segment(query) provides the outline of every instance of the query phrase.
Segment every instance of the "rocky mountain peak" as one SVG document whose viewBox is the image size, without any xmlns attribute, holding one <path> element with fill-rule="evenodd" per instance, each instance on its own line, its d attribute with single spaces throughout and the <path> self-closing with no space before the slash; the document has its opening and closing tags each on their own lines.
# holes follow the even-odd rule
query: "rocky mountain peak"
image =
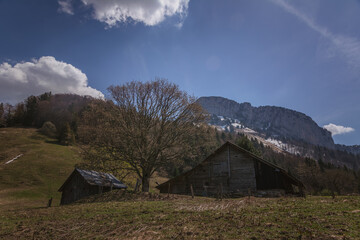
<svg viewBox="0 0 360 240">
<path fill-rule="evenodd" d="M 249 102 L 239 103 L 232 100 L 221 97 L 202 97 L 198 99 L 198 103 L 208 112 L 215 115 L 238 119 L 243 125 L 269 137 L 283 140 L 284 141 L 303 142 L 330 148 L 334 148 L 335 145 L 330 132 L 320 127 L 308 116 L 304 114 L 287 108 L 272 106 L 267 106 L 253 107 Z"/>
</svg>

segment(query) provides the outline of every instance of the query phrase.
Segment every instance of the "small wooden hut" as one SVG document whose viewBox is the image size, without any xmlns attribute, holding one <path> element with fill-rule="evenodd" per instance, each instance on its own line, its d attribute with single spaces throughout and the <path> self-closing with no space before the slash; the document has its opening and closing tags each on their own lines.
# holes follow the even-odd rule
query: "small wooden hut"
<svg viewBox="0 0 360 240">
<path fill-rule="evenodd" d="M 58 191 L 62 193 L 61 201 L 60 205 L 71 203 L 84 197 L 109 191 L 113 189 L 125 189 L 128 187 L 121 182 L 111 174 L 87 170 L 83 170 L 76 168 L 60 188 Z"/>
<path fill-rule="evenodd" d="M 252 195 L 265 196 L 288 194 L 295 194 L 303 192 L 304 186 L 299 180 L 279 167 L 257 156 L 230 142 L 227 142 L 219 148 L 193 169 L 157 186 L 161 193 L 185 194 L 187 195 L 191 193 L 191 187 L 195 195 L 209 196 L 221 193 L 229 195 L 248 195 L 250 191 Z"/>
</svg>

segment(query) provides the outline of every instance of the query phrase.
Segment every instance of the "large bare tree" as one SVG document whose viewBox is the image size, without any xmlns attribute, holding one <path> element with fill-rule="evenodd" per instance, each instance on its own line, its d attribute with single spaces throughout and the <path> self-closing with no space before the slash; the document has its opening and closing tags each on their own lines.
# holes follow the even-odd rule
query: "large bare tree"
<svg viewBox="0 0 360 240">
<path fill-rule="evenodd" d="M 79 128 L 79 135 L 88 147 L 85 155 L 92 167 L 105 169 L 111 171 L 124 170 L 133 171 L 142 179 L 142 191 L 149 191 L 149 181 L 154 172 L 161 168 L 171 161 L 176 161 L 192 148 L 190 139 L 200 128 L 206 117 L 201 107 L 196 102 L 195 98 L 180 90 L 178 86 L 163 79 L 158 79 L 154 81 L 144 83 L 135 81 L 119 86 L 110 86 L 108 90 L 112 99 L 108 101 L 98 100 L 94 101 L 83 114 L 82 122 Z"/>
</svg>

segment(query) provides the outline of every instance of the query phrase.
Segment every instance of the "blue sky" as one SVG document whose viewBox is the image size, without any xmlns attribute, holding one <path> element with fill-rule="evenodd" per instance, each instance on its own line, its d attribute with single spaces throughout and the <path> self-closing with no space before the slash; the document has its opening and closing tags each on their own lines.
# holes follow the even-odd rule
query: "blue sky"
<svg viewBox="0 0 360 240">
<path fill-rule="evenodd" d="M 270 105 L 286 107 L 305 113 L 311 117 L 321 126 L 328 125 L 335 134 L 334 138 L 337 143 L 349 144 L 360 144 L 360 78 L 360 1 L 316 0 L 253 0 L 214 1 L 210 0 L 46 0 L 0 0 L 0 102 L 17 102 L 32 94 L 38 94 L 44 91 L 67 92 L 97 96 L 105 93 L 108 86 L 133 80 L 148 81 L 160 76 L 178 84 L 180 88 L 196 96 L 222 96 L 240 102 L 250 102 L 253 106 Z"/>
</svg>

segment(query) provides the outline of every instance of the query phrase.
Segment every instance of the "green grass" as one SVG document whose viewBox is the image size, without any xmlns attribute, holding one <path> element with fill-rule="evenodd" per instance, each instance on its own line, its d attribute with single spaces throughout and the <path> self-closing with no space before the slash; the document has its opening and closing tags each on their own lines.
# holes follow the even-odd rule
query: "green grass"
<svg viewBox="0 0 360 240">
<path fill-rule="evenodd" d="M 57 190 L 74 169 L 75 164 L 80 161 L 79 153 L 77 148 L 57 144 L 56 140 L 45 137 L 36 131 L 36 129 L 26 128 L 4 128 L 0 130 L 0 209 L 3 207 L 15 207 L 20 205 L 39 206 L 45 206 L 49 198 L 53 196 L 55 205 L 59 203 L 60 195 Z M 10 163 L 5 165 L 5 162 L 20 154 L 24 155 Z"/>
<path fill-rule="evenodd" d="M 0 238 L 13 239 L 27 239 L 31 238 L 40 239 L 177 239 L 360 239 L 360 197 L 338 197 L 334 200 L 329 197 L 287 198 L 253 198 L 227 199 L 220 201 L 209 198 L 179 198 L 171 200 L 151 201 L 134 201 L 80 204 L 49 208 L 4 211 L 0 218 Z"/>
</svg>

